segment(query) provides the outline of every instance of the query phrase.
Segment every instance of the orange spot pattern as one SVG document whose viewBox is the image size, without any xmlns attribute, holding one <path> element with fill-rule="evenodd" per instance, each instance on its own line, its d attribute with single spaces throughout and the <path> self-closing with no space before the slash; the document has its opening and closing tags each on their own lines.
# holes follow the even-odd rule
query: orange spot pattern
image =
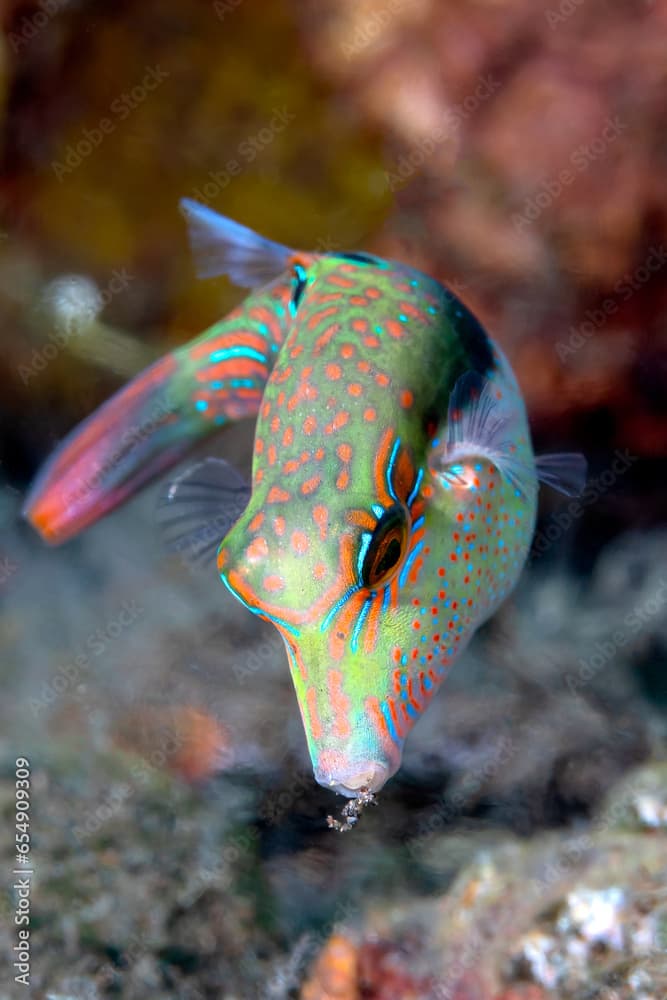
<svg viewBox="0 0 667 1000">
<path fill-rule="evenodd" d="M 266 471 L 266 504 L 286 504 L 284 516 L 265 519 L 256 513 L 249 525 L 251 532 L 264 532 L 248 545 L 248 558 L 272 558 L 271 527 L 282 548 L 304 559 L 304 573 L 318 581 L 329 580 L 324 594 L 317 593 L 310 606 L 284 607 L 293 581 L 274 572 L 262 577 L 261 587 L 276 600 L 251 595 L 247 581 L 233 577 L 251 604 L 289 623 L 320 622 L 336 607 L 327 632 L 326 711 L 317 699 L 325 696 L 321 677 L 305 691 L 307 724 L 314 739 L 349 736 L 353 703 L 345 681 L 353 636 L 358 655 L 371 657 L 382 644 L 384 616 L 398 623 L 409 600 L 408 635 L 390 650 L 393 668 L 388 696 L 369 695 L 363 702 L 367 720 L 383 742 L 401 741 L 425 706 L 461 645 L 489 591 L 500 591 L 499 562 L 519 552 L 513 518 L 498 507 L 506 492 L 496 469 L 465 470 L 476 492 L 459 496 L 455 483 L 446 499 L 452 508 L 449 522 L 458 530 L 430 536 L 433 554 L 426 541 L 426 525 L 413 529 L 403 569 L 394 576 L 388 589 L 369 599 L 365 591 L 348 592 L 357 575 L 358 531 L 372 531 L 377 520 L 370 510 L 346 511 L 344 528 L 332 489 L 347 491 L 353 480 L 366 482 L 366 471 L 357 479 L 355 462 L 371 462 L 373 503 L 386 507 L 412 494 L 416 473 L 409 448 L 394 449 L 397 432 L 410 443 L 405 427 L 418 417 L 419 392 L 416 381 L 409 388 L 395 359 L 405 353 L 407 370 L 411 362 L 402 343 L 409 337 L 417 357 L 420 325 L 435 322 L 426 314 L 443 306 L 437 296 L 413 291 L 418 282 L 392 276 L 392 315 L 382 313 L 382 288 L 366 284 L 364 269 L 348 261 L 306 291 L 302 304 L 302 324 L 293 324 L 287 346 L 295 363 L 279 366 L 270 379 L 255 446 L 256 484 Z M 416 523 L 435 494 L 441 504 L 443 491 L 436 474 L 422 482 L 419 496 L 412 499 L 412 522 Z M 303 677 L 308 672 L 295 651 L 295 659 Z M 394 463 L 390 487 L 386 479 L 390 460 Z M 370 310 L 379 310 L 378 319 L 370 318 Z"/>
</svg>

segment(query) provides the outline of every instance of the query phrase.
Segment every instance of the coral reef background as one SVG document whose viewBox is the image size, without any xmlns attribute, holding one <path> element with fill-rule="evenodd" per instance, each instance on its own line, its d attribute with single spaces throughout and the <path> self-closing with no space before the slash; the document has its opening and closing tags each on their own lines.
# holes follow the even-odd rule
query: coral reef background
<svg viewBox="0 0 667 1000">
<path fill-rule="evenodd" d="M 0 755 L 3 871 L 11 872 L 15 758 L 31 758 L 34 859 L 32 984 L 35 996 L 47 998 L 408 998 L 463 1000 L 657 1000 L 667 994 L 667 806 L 664 799 L 667 720 L 666 358 L 667 354 L 667 3 L 663 0 L 302 0 L 6 1 L 0 39 L 0 602 Z M 545 492 L 531 561 L 515 594 L 479 635 L 410 739 L 403 768 L 349 836 L 325 829 L 336 800 L 313 782 L 282 646 L 270 627 L 259 628 L 214 580 L 191 574 L 162 551 L 154 515 L 160 484 L 63 549 L 47 550 L 19 519 L 22 494 L 39 464 L 68 430 L 150 360 L 197 334 L 241 298 L 226 281 L 196 282 L 177 205 L 186 194 L 287 244 L 329 250 L 361 248 L 410 262 L 449 284 L 474 309 L 511 359 L 526 397 L 537 450 L 583 450 L 592 466 L 589 489 L 576 503 Z M 253 426 L 247 422 L 220 434 L 218 452 L 247 471 Z M 12 953 L 14 900 L 8 878 L 0 895 L 2 953 Z M 0 998 L 18 996 L 10 979 L 0 982 Z"/>
</svg>

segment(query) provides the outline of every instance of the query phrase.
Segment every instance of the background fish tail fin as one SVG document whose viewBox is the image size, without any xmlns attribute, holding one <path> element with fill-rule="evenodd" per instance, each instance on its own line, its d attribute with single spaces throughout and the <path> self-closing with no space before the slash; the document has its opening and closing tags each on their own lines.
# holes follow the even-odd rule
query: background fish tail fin
<svg viewBox="0 0 667 1000">
<path fill-rule="evenodd" d="M 262 295 L 252 296 L 240 307 L 189 344 L 164 357 L 136 377 L 69 434 L 52 455 L 29 492 L 23 514 L 46 541 L 56 544 L 67 540 L 130 497 L 148 481 L 177 462 L 197 440 L 230 421 L 257 414 L 275 356 L 284 338 L 290 282 L 276 282 Z"/>
<path fill-rule="evenodd" d="M 194 409 L 190 414 L 178 354 L 169 354 L 151 366 L 118 392 L 67 436 L 49 459 L 30 490 L 23 509 L 24 515 L 46 541 L 56 545 L 71 537 L 120 504 L 156 474 L 174 463 L 209 426 Z"/>
</svg>

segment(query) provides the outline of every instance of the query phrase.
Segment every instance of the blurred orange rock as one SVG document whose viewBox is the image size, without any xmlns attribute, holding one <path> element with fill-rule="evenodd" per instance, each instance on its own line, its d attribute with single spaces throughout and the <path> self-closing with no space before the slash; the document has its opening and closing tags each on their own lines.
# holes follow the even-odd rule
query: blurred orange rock
<svg viewBox="0 0 667 1000">
<path fill-rule="evenodd" d="M 358 956 L 356 947 L 348 937 L 334 933 L 315 962 L 310 976 L 301 991 L 301 1000 L 359 1000 L 360 996 L 358 985 Z"/>
<path fill-rule="evenodd" d="M 146 706 L 129 712 L 119 723 L 113 735 L 116 745 L 127 751 L 137 753 L 158 770 L 166 769 L 191 782 L 203 780 L 229 767 L 233 760 L 233 752 L 227 732 L 217 719 L 203 710 L 193 706 L 176 706 L 160 707 Z"/>
</svg>

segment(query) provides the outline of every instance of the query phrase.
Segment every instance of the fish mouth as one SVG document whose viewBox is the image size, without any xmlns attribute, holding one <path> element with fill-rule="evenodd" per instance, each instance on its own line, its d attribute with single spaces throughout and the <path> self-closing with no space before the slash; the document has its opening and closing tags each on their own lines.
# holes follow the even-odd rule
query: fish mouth
<svg viewBox="0 0 667 1000">
<path fill-rule="evenodd" d="M 363 764 L 346 772 L 339 767 L 328 767 L 320 761 L 314 772 L 316 781 L 324 787 L 350 798 L 356 798 L 363 792 L 377 793 L 398 768 L 398 764 L 394 767 L 386 763 L 377 761 Z"/>
</svg>

